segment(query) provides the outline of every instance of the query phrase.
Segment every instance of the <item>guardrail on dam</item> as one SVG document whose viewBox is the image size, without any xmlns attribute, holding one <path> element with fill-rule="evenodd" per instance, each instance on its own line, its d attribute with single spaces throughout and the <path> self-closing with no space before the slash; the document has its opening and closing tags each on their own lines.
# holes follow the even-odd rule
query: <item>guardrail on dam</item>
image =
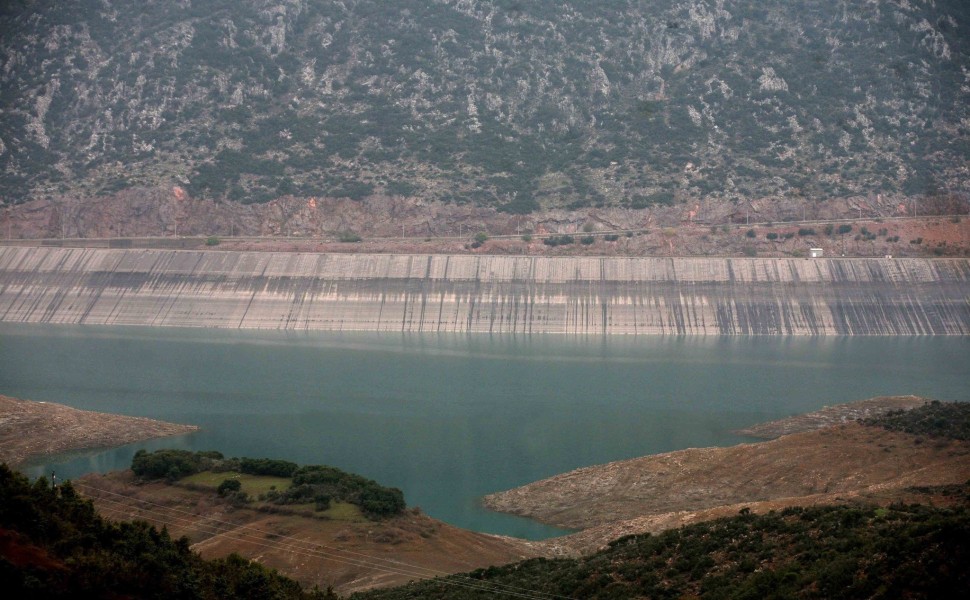
<svg viewBox="0 0 970 600">
<path fill-rule="evenodd" d="M 322 254 L 253 252 L 1 247 L 0 252 L 0 321 L 7 322 L 317 330 L 600 334 L 857 335 L 970 335 L 970 259 L 575 258 L 571 257 Z"/>
</svg>

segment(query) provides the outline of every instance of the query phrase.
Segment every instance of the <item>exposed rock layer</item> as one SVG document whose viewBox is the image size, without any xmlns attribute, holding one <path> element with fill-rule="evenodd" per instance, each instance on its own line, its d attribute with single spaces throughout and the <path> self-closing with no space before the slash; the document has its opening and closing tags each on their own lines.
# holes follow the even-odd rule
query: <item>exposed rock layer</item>
<svg viewBox="0 0 970 600">
<path fill-rule="evenodd" d="M 970 335 L 970 259 L 583 258 L 415 255 L 375 255 L 0 247 L 0 320 L 10 322 L 314 330 L 595 334 L 860 335 Z"/>
</svg>

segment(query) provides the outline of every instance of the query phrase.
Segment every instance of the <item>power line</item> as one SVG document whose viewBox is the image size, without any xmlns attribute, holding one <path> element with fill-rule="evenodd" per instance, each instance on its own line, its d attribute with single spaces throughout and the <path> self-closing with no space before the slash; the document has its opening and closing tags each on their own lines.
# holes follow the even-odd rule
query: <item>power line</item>
<svg viewBox="0 0 970 600">
<path fill-rule="evenodd" d="M 186 528 L 209 534 L 213 537 L 230 535 L 258 546 L 282 549 L 312 557 L 324 559 L 353 566 L 368 568 L 386 573 L 423 579 L 446 577 L 450 574 L 392 559 L 384 559 L 287 535 L 264 531 L 251 525 L 239 524 L 186 510 L 167 506 L 151 501 L 120 493 L 81 482 L 71 482 L 76 487 L 113 496 L 121 499 L 112 499 L 98 495 L 97 500 L 114 506 L 112 513 L 127 516 L 126 511 L 134 510 L 154 516 L 158 521 L 168 524 L 183 523 Z M 508 584 L 475 580 L 467 576 L 451 575 L 449 579 L 438 579 L 439 583 L 481 591 L 499 593 L 514 597 L 538 600 L 568 599 L 569 597 L 531 590 Z M 126 501 L 133 501 L 153 508 L 148 508 L 133 506 Z M 273 535 L 275 539 L 271 541 L 264 538 L 265 534 Z M 168 514 L 159 510 L 177 514 Z"/>
</svg>

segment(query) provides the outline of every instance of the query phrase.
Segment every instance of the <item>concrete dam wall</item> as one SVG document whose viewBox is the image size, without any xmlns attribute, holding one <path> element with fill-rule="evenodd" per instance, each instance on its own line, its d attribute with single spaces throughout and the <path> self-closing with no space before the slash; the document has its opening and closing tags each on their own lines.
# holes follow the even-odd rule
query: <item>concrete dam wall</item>
<svg viewBox="0 0 970 600">
<path fill-rule="evenodd" d="M 569 257 L 322 254 L 122 249 L 0 247 L 0 322 L 315 330 L 598 334 L 743 335 L 970 335 L 970 259 L 583 258 Z"/>
</svg>

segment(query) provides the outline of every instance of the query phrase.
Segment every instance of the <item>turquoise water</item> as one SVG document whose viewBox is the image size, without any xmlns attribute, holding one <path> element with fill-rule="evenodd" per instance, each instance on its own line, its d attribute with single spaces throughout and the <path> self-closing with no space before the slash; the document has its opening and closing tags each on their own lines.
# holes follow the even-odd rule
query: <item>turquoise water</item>
<svg viewBox="0 0 970 600">
<path fill-rule="evenodd" d="M 0 394 L 56 402 L 84 409 L 142 416 L 199 425 L 203 430 L 190 435 L 46 461 L 27 469 L 32 476 L 55 470 L 63 477 L 127 467 L 137 448 L 220 449 L 225 455 L 281 458 L 298 462 L 330 464 L 403 489 L 408 502 L 433 516 L 464 528 L 536 539 L 562 532 L 527 520 L 492 513 L 479 507 L 480 496 L 582 466 L 689 447 L 728 445 L 747 440 L 730 432 L 742 426 L 876 395 L 917 394 L 944 400 L 970 400 L 968 338 L 728 338 L 499 336 L 296 333 L 0 324 Z"/>
</svg>

